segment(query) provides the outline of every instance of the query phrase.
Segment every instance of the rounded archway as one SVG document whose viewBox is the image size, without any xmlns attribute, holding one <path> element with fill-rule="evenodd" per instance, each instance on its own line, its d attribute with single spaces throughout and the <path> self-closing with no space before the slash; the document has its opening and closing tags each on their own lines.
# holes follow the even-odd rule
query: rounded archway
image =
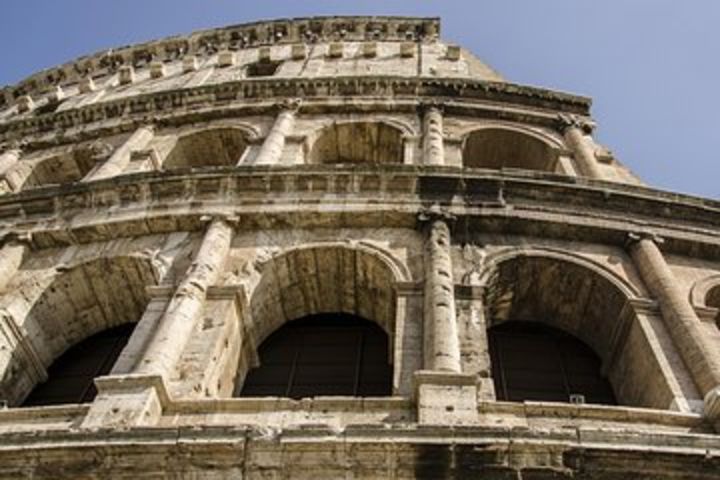
<svg viewBox="0 0 720 480">
<path fill-rule="evenodd" d="M 645 323 L 638 320 L 632 305 L 632 289 L 613 274 L 590 261 L 551 251 L 525 249 L 509 251 L 488 259 L 488 269 L 483 275 L 486 285 L 485 299 L 490 329 L 516 322 L 559 330 L 588 346 L 600 361 L 602 375 L 608 378 L 618 404 L 663 409 L 671 408 L 677 395 L 685 395 L 689 398 L 697 398 L 697 393 L 692 385 L 678 385 L 676 378 L 668 378 L 667 363 L 654 346 L 653 333 Z M 536 358 L 529 347 L 526 360 Z M 678 393 L 677 388 L 685 389 L 684 393 Z"/>
<path fill-rule="evenodd" d="M 163 169 L 194 168 L 228 166 L 236 165 L 240 160 L 248 145 L 247 132 L 237 128 L 216 128 L 212 129 L 199 131 L 182 136 L 177 141 L 175 145 L 163 163 Z"/>
<path fill-rule="evenodd" d="M 309 317 L 324 315 L 330 318 L 349 320 L 335 323 L 350 327 L 358 318 L 375 325 L 375 331 L 382 332 L 387 339 L 388 350 L 382 360 L 390 364 L 395 364 L 394 352 L 389 347 L 394 344 L 396 304 L 395 283 L 406 279 L 391 259 L 373 248 L 360 246 L 353 247 L 345 244 L 329 244 L 303 247 L 289 250 L 268 260 L 261 269 L 261 277 L 252 294 L 250 301 L 250 322 L 245 333 L 235 391 L 241 391 L 247 373 L 257 362 L 256 348 L 282 327 Z"/>
<path fill-rule="evenodd" d="M 388 124 L 380 122 L 351 122 L 349 123 L 335 123 L 321 130 L 313 144 L 308 155 L 308 163 L 319 164 L 363 163 L 372 164 L 382 164 L 403 163 L 403 135 L 401 130 Z"/>
<path fill-rule="evenodd" d="M 56 184 L 64 184 L 76 182 L 85 177 L 95 166 L 97 162 L 96 154 L 89 148 L 79 148 L 70 152 L 53 156 L 38 162 L 32 169 L 22 184 L 21 189 L 38 187 Z"/>
<path fill-rule="evenodd" d="M 464 138 L 462 155 L 464 167 L 494 169 L 511 168 L 552 172 L 556 170 L 557 155 L 555 151 L 549 144 L 533 135 L 510 129 L 498 128 L 484 128 L 470 133 Z"/>
<path fill-rule="evenodd" d="M 30 360 L 47 373 L 49 383 L 53 380 L 53 364 L 75 346 L 94 335 L 125 325 L 134 324 L 139 321 L 150 301 L 145 287 L 157 284 L 157 275 L 149 259 L 145 257 L 121 256 L 100 258 L 82 263 L 59 273 L 36 297 L 29 300 L 31 306 L 25 317 L 15 320 L 26 335 L 27 349 L 20 345 L 16 346 L 11 353 L 11 359 L 1 374 L 3 378 L 1 392 L 11 405 L 21 404 L 37 383 L 27 367 Z M 28 357 L 28 351 L 33 351 L 32 358 Z M 92 350 L 86 346 L 83 351 Z M 13 379 L 8 384 L 5 379 Z"/>
<path fill-rule="evenodd" d="M 386 396 L 392 393 L 392 368 L 389 362 L 388 335 L 375 323 L 354 315 L 340 314 L 311 315 L 288 323 L 271 334 L 258 349 L 259 365 L 248 372 L 241 389 L 235 396 L 278 396 L 296 398 L 319 396 Z"/>
</svg>

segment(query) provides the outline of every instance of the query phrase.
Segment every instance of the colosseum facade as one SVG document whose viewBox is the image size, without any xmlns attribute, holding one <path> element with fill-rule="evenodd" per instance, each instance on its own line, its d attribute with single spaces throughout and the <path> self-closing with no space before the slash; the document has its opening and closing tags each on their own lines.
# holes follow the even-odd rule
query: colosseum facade
<svg viewBox="0 0 720 480">
<path fill-rule="evenodd" d="M 441 40 L 438 18 L 332 17 L 269 21 L 207 30 L 90 55 L 36 74 L 0 91 L 0 478 L 365 479 L 400 478 L 565 479 L 720 479 L 720 203 L 647 187 L 606 148 L 594 141 L 589 98 L 510 82 L 462 47 Z"/>
</svg>

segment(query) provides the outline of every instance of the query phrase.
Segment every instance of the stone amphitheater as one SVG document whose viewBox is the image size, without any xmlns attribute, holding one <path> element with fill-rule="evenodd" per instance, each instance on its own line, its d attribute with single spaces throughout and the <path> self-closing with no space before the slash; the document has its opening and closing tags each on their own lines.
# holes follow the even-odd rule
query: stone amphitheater
<svg viewBox="0 0 720 480">
<path fill-rule="evenodd" d="M 442 41 L 437 18 L 371 17 L 323 17 L 260 22 L 198 32 L 93 54 L 36 74 L 0 91 L 0 478 L 353 479 L 720 479 L 720 202 L 648 188 L 594 138 L 589 98 L 509 82 L 465 49 Z"/>
</svg>

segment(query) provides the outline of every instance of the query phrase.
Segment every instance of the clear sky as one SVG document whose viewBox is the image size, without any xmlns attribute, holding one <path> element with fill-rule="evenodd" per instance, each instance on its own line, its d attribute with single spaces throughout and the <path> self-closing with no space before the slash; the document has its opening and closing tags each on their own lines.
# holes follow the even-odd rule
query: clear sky
<svg viewBox="0 0 720 480">
<path fill-rule="evenodd" d="M 210 27 L 264 19 L 314 15 L 417 15 L 442 17 L 442 36 L 468 48 L 511 81 L 588 95 L 594 98 L 593 113 L 599 124 L 596 137 L 614 151 L 616 156 L 649 184 L 664 189 L 720 199 L 720 0 L 366 0 L 65 0 L 2 0 L 0 27 L 0 50 L 2 54 L 0 85 L 11 84 L 36 71 L 100 50 Z"/>
</svg>

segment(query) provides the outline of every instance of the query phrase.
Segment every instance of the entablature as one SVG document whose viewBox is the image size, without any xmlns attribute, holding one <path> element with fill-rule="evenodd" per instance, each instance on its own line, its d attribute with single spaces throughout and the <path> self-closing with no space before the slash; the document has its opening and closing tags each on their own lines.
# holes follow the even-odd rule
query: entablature
<svg viewBox="0 0 720 480">
<path fill-rule="evenodd" d="M 651 232 L 664 238 L 666 251 L 698 257 L 717 255 L 720 250 L 716 227 L 720 211 L 716 201 L 668 193 L 647 188 L 535 172 L 471 170 L 445 167 L 425 168 L 420 173 L 415 167 L 400 165 L 367 168 L 314 166 L 303 165 L 301 169 L 290 167 L 246 167 L 216 168 L 203 172 L 187 169 L 170 172 L 130 174 L 105 180 L 39 188 L 0 197 L 0 220 L 5 231 L 31 233 L 34 245 L 39 248 L 96 241 L 115 237 L 200 229 L 202 216 L 218 214 L 240 216 L 240 229 L 309 228 L 322 226 L 415 228 L 417 212 L 433 204 L 442 205 L 458 219 L 454 227 L 459 234 L 476 230 L 574 239 L 623 246 L 629 232 Z"/>
</svg>

